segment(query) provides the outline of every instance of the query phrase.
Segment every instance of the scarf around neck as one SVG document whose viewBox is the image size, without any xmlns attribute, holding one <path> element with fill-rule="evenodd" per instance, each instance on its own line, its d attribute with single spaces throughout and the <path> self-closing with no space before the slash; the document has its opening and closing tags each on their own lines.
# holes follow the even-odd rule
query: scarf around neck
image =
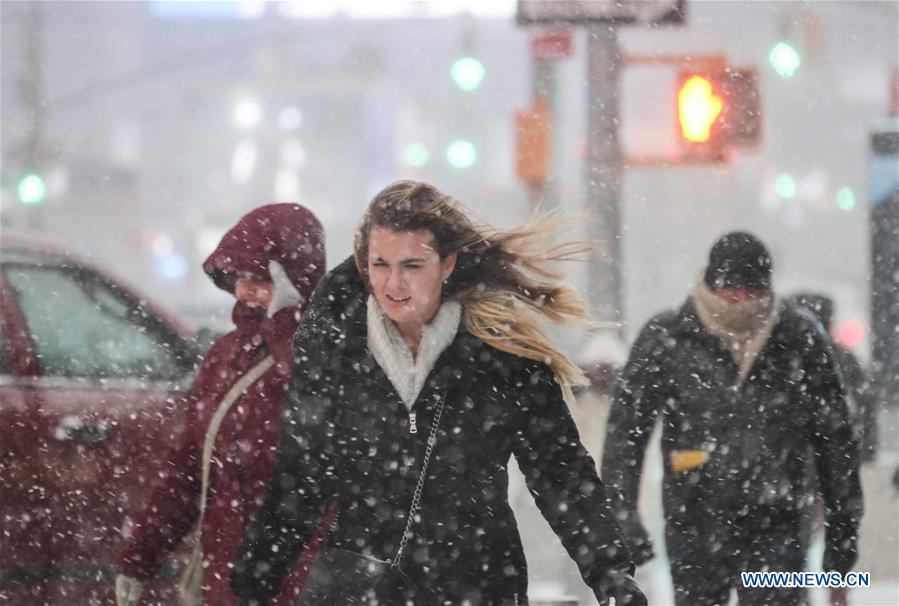
<svg viewBox="0 0 899 606">
<path fill-rule="evenodd" d="M 730 303 L 717 296 L 708 286 L 701 277 L 693 291 L 693 305 L 700 322 L 707 331 L 723 340 L 738 368 L 737 385 L 741 385 L 748 376 L 755 361 L 768 339 L 779 317 L 780 311 L 780 302 L 773 294 L 737 303 Z"/>
<path fill-rule="evenodd" d="M 442 304 L 432 322 L 422 326 L 421 342 L 415 357 L 394 323 L 383 311 L 374 297 L 370 295 L 367 302 L 367 334 L 368 346 L 375 360 L 379 364 L 398 393 L 406 407 L 410 410 L 422 389 L 429 374 L 441 353 L 453 342 L 458 331 L 462 313 L 462 305 L 452 300 Z"/>
</svg>

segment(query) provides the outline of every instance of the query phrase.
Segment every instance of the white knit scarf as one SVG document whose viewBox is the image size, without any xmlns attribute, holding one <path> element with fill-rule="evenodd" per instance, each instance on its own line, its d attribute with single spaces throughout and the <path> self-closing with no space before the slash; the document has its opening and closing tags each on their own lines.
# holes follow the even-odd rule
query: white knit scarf
<svg viewBox="0 0 899 606">
<path fill-rule="evenodd" d="M 453 342 L 458 331 L 462 313 L 461 303 L 449 301 L 442 304 L 432 322 L 422 326 L 421 341 L 418 348 L 417 356 L 413 356 L 411 350 L 394 323 L 383 311 L 374 297 L 370 295 L 367 304 L 367 332 L 368 346 L 374 358 L 384 371 L 402 399 L 409 411 L 422 389 L 429 374 L 441 353 Z"/>
<path fill-rule="evenodd" d="M 755 361 L 768 339 L 779 317 L 780 303 L 773 294 L 737 303 L 730 303 L 717 296 L 708 286 L 701 277 L 693 290 L 693 305 L 699 319 L 703 326 L 712 334 L 722 339 L 725 343 L 739 369 L 736 385 L 741 385 L 748 376 Z"/>
</svg>

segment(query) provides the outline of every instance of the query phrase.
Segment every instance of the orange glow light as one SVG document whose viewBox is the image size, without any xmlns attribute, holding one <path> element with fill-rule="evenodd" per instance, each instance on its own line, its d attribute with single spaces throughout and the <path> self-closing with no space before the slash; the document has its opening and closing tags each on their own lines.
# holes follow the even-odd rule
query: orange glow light
<svg viewBox="0 0 899 606">
<path fill-rule="evenodd" d="M 678 94 L 678 115 L 681 134 L 688 141 L 696 143 L 706 142 L 710 139 L 712 126 L 723 110 L 723 103 L 722 98 L 714 94 L 713 88 L 709 79 L 695 74 L 689 78 L 682 84 Z"/>
</svg>

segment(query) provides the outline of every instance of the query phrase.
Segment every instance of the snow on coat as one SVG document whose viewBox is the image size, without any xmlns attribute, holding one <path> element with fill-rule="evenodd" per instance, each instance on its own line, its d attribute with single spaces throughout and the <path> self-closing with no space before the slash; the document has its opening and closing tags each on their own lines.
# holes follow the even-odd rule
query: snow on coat
<svg viewBox="0 0 899 606">
<path fill-rule="evenodd" d="M 396 553 L 403 533 L 438 398 L 445 397 L 445 406 L 421 499 L 420 516 L 412 528 L 402 567 L 413 583 L 435 604 L 526 604 L 528 572 L 517 525 L 508 501 L 508 462 L 514 454 L 538 506 L 578 566 L 585 581 L 596 590 L 609 570 L 634 571 L 618 525 L 607 505 L 605 491 L 548 366 L 494 349 L 461 327 L 452 343 L 442 352 L 410 411 L 366 346 L 366 291 L 351 258 L 326 276 L 299 331 L 296 345 L 298 363 L 290 395 L 291 421 L 285 424 L 269 494 L 235 564 L 232 582 L 236 594 L 265 603 L 276 594 L 280 579 L 293 559 L 314 534 L 320 518 L 334 498 L 340 503 L 340 518 L 328 544 L 388 559 Z M 409 432 L 414 412 L 418 431 Z"/>
<path fill-rule="evenodd" d="M 825 568 L 845 573 L 856 561 L 858 528 L 862 512 L 858 447 L 849 418 L 846 395 L 828 342 L 815 323 L 786 304 L 742 385 L 737 384 L 738 368 L 722 340 L 708 332 L 697 317 L 691 298 L 678 310 L 655 316 L 641 331 L 617 387 L 609 419 L 602 468 L 604 480 L 621 492 L 620 516 L 635 551 L 647 551 L 636 517 L 638 488 L 645 450 L 657 419 L 661 415 L 664 468 L 663 506 L 670 533 L 685 533 L 698 541 L 715 535 L 715 524 L 725 527 L 740 522 L 750 534 L 782 519 L 795 519 L 813 504 L 815 473 L 827 507 Z"/>
</svg>

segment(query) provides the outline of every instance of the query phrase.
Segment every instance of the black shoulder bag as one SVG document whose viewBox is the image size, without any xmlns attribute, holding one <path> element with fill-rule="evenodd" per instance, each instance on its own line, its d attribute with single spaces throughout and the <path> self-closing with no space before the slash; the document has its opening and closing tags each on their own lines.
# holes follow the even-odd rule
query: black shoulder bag
<svg viewBox="0 0 899 606">
<path fill-rule="evenodd" d="M 379 604 L 383 606 L 407 603 L 410 599 L 418 606 L 427 606 L 428 600 L 409 580 L 400 567 L 401 560 L 411 534 L 412 525 L 420 507 L 420 501 L 430 459 L 437 437 L 437 431 L 445 404 L 445 396 L 441 396 L 431 426 L 421 470 L 413 496 L 403 536 L 395 556 L 389 560 L 383 560 L 341 548 L 324 547 L 314 561 L 302 590 L 297 606 L 341 606 Z"/>
</svg>

